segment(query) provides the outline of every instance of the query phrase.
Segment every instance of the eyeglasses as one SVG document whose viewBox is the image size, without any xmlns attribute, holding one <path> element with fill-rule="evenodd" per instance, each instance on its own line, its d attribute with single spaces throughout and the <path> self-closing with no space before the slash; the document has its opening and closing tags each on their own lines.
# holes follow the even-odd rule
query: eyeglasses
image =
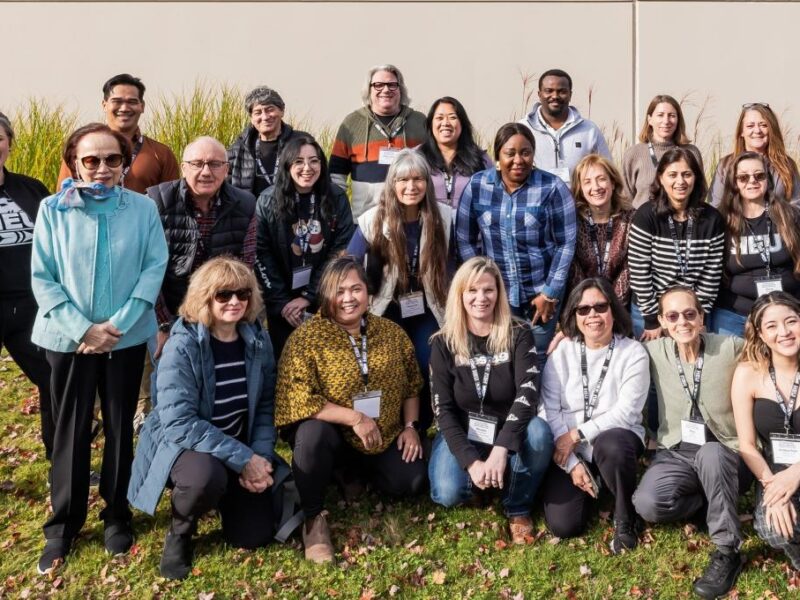
<svg viewBox="0 0 800 600">
<path fill-rule="evenodd" d="M 763 171 L 752 174 L 746 174 L 744 173 L 736 175 L 735 180 L 740 184 L 745 184 L 749 182 L 751 178 L 758 182 L 764 182 L 767 178 L 767 173 Z"/>
<path fill-rule="evenodd" d="M 681 315 L 687 321 L 693 321 L 697 318 L 699 314 L 696 309 L 687 309 L 681 312 L 676 311 L 672 311 L 668 312 L 663 315 L 666 320 L 670 323 L 677 323 Z"/>
<path fill-rule="evenodd" d="M 754 103 L 746 103 L 742 105 L 742 110 L 747 110 L 758 106 L 763 107 L 769 109 L 770 107 L 768 103 L 756 102 L 752 102 Z"/>
<path fill-rule="evenodd" d="M 111 98 L 107 101 L 115 108 L 118 108 L 124 105 L 127 105 L 132 108 L 138 108 L 142 104 L 141 100 L 133 98 L 129 99 L 117 98 Z"/>
<path fill-rule="evenodd" d="M 101 164 L 105 164 L 109 168 L 118 168 L 123 162 L 124 158 L 122 154 L 117 153 L 115 154 L 111 154 L 105 157 L 100 157 L 92 155 L 88 155 L 80 158 L 79 159 L 83 167 L 89 170 L 97 170 Z"/>
<path fill-rule="evenodd" d="M 197 160 L 193 160 L 191 161 L 184 161 L 184 164 L 188 166 L 193 170 L 197 171 L 201 171 L 207 165 L 212 171 L 216 171 L 220 170 L 229 164 L 225 161 L 213 160 L 209 161 Z"/>
<path fill-rule="evenodd" d="M 298 158 L 294 160 L 291 164 L 292 168 L 302 169 L 306 166 L 314 170 L 319 169 L 321 164 L 321 160 L 317 157 L 306 160 Z"/>
<path fill-rule="evenodd" d="M 380 92 L 387 88 L 390 91 L 397 91 L 399 88 L 399 82 L 373 82 L 369 84 L 375 91 Z"/>
<path fill-rule="evenodd" d="M 252 290 L 249 288 L 244 288 L 236 290 L 223 289 L 216 292 L 214 296 L 215 301 L 222 304 L 229 302 L 232 298 L 235 295 L 239 301 L 246 302 L 252 297 Z"/>
<path fill-rule="evenodd" d="M 603 302 L 590 305 L 580 305 L 576 307 L 575 312 L 580 316 L 588 316 L 593 309 L 597 314 L 604 314 L 609 311 L 610 303 L 608 302 Z"/>
</svg>

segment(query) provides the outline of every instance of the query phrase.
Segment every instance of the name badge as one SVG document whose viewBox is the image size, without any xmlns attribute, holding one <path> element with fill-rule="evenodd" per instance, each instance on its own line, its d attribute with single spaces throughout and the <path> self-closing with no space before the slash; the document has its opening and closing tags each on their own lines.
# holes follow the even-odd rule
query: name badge
<svg viewBox="0 0 800 600">
<path fill-rule="evenodd" d="M 559 168 L 548 169 L 547 171 L 554 175 L 558 177 L 564 182 L 569 185 L 571 183 L 569 169 L 566 167 L 557 167 Z"/>
<path fill-rule="evenodd" d="M 467 436 L 469 441 L 490 445 L 493 445 L 495 440 L 498 419 L 487 415 L 481 415 L 477 413 L 470 412 L 469 415 Z"/>
<path fill-rule="evenodd" d="M 424 296 L 422 292 L 418 291 L 402 295 L 399 298 L 401 313 L 403 319 L 424 314 L 425 310 Z"/>
<path fill-rule="evenodd" d="M 296 289 L 307 286 L 310 282 L 312 266 L 302 266 L 304 267 L 299 267 L 293 270 L 292 279 L 292 289 Z"/>
<path fill-rule="evenodd" d="M 682 441 L 688 443 L 700 446 L 704 445 L 706 442 L 706 434 L 705 423 L 701 421 L 689 420 L 683 419 L 681 422 Z"/>
<path fill-rule="evenodd" d="M 384 147 L 379 150 L 379 161 L 378 161 L 380 165 L 391 165 L 395 160 L 401 149 L 399 148 L 388 147 Z"/>
<path fill-rule="evenodd" d="M 374 390 L 356 394 L 352 397 L 353 407 L 354 410 L 362 413 L 366 416 L 373 419 L 378 419 L 380 415 L 380 407 L 382 394 L 380 390 Z"/>
<path fill-rule="evenodd" d="M 794 434 L 785 434 L 771 433 L 770 438 L 773 460 L 775 464 L 786 465 L 792 465 L 800 461 L 800 435 Z"/>
<path fill-rule="evenodd" d="M 762 296 L 771 292 L 782 291 L 782 283 L 780 278 L 757 278 L 755 282 L 758 296 Z"/>
</svg>

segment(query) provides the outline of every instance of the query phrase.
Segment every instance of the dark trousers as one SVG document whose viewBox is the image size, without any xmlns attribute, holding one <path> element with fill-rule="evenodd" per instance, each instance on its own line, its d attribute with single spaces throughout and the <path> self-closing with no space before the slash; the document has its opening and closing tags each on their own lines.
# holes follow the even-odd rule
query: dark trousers
<svg viewBox="0 0 800 600">
<path fill-rule="evenodd" d="M 614 519 L 632 522 L 636 514 L 631 500 L 636 487 L 637 460 L 644 448 L 640 438 L 633 432 L 619 427 L 604 431 L 596 437 L 592 444 L 592 462 L 590 466 L 596 478 L 599 473 L 603 483 L 613 495 L 615 500 Z M 570 474 L 552 462 L 543 486 L 543 500 L 546 523 L 553 534 L 558 537 L 565 538 L 580 535 L 586 527 L 592 507 L 591 496 L 574 485 Z"/>
<path fill-rule="evenodd" d="M 131 514 L 126 498 L 133 455 L 133 421 L 142 374 L 146 345 L 139 345 L 103 354 L 82 354 L 47 351 L 46 355 L 52 371 L 51 382 L 56 426 L 52 462 L 52 479 L 51 496 L 53 515 L 44 526 L 45 538 L 74 538 L 86 520 L 89 487 L 91 430 L 95 398 L 99 395 L 105 441 L 101 473 L 100 494 L 107 505 L 100 515 L 107 525 L 130 522 Z"/>
<path fill-rule="evenodd" d="M 207 453 L 184 450 L 175 461 L 170 473 L 172 492 L 172 534 L 190 535 L 195 532 L 197 521 L 203 514 L 213 509 L 218 509 L 221 516 L 223 537 L 227 543 L 235 547 L 250 549 L 266 546 L 273 538 L 273 512 L 271 487 L 260 493 L 252 493 L 239 484 L 239 474 L 227 468 L 222 461 Z"/>
<path fill-rule="evenodd" d="M 304 513 L 308 520 L 323 511 L 325 490 L 331 480 L 335 466 L 343 466 L 365 476 L 381 492 L 397 497 L 416 495 L 424 489 L 427 479 L 427 466 L 421 458 L 409 463 L 404 462 L 395 440 L 381 453 L 372 455 L 362 454 L 350 446 L 342 435 L 340 426 L 314 419 L 309 419 L 301 422 L 288 432 L 288 439 L 293 450 L 292 469 Z"/>
<path fill-rule="evenodd" d="M 0 300 L 0 345 L 4 345 L 13 359 L 23 372 L 38 389 L 42 437 L 47 459 L 51 459 L 55 429 L 55 424 L 53 416 L 53 405 L 50 389 L 50 367 L 46 359 L 45 352 L 31 342 L 31 334 L 37 310 L 36 302 L 32 296 Z"/>
<path fill-rule="evenodd" d="M 279 314 L 277 315 L 269 315 L 267 328 L 272 346 L 276 365 L 277 365 L 288 338 L 295 329 L 294 327 Z"/>
</svg>

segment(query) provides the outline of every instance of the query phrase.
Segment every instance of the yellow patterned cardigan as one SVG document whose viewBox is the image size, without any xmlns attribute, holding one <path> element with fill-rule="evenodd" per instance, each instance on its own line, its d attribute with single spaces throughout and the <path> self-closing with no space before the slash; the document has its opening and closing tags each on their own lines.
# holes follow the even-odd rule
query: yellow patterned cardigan
<svg viewBox="0 0 800 600">
<path fill-rule="evenodd" d="M 275 424 L 279 428 L 311 417 L 320 411 L 327 401 L 352 409 L 352 396 L 363 391 L 363 381 L 348 335 L 339 325 L 317 314 L 294 331 L 288 340 L 280 360 L 275 402 Z M 390 320 L 367 314 L 369 389 L 382 391 L 380 416 L 377 422 L 384 443 L 378 448 L 367 452 L 358 436 L 348 427 L 343 427 L 344 438 L 357 450 L 366 454 L 377 454 L 385 450 L 396 438 L 402 430 L 402 408 L 404 400 L 418 395 L 422 385 L 422 379 L 411 341 L 400 326 Z M 356 340 L 360 347 L 360 335 Z"/>
</svg>

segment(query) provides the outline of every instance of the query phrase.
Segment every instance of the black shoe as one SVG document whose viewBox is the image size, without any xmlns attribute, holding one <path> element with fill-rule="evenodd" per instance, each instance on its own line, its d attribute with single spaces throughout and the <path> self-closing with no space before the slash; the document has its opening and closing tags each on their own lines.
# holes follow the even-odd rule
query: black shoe
<svg viewBox="0 0 800 600">
<path fill-rule="evenodd" d="M 71 539 L 65 538 L 56 538 L 52 539 L 47 539 L 44 549 L 39 559 L 37 566 L 37 570 L 38 574 L 43 575 L 52 569 L 57 567 L 64 562 L 71 548 Z"/>
<path fill-rule="evenodd" d="M 129 523 L 115 523 L 106 525 L 104 532 L 104 543 L 107 552 L 113 556 L 122 555 L 128 552 L 134 541 L 133 531 Z"/>
<path fill-rule="evenodd" d="M 187 535 L 174 534 L 170 531 L 166 536 L 160 564 L 160 572 L 163 577 L 173 580 L 183 579 L 189 574 L 192 568 L 192 559 L 191 536 Z"/>
<path fill-rule="evenodd" d="M 733 587 L 743 566 L 742 555 L 736 551 L 726 554 L 716 549 L 711 555 L 708 566 L 702 576 L 695 580 L 693 587 L 695 593 L 699 596 L 706 599 L 715 599 L 726 595 Z"/>
<path fill-rule="evenodd" d="M 611 552 L 615 555 L 621 554 L 625 550 L 632 550 L 638 546 L 638 536 L 635 527 L 635 523 L 627 520 L 614 520 L 614 535 L 610 545 Z"/>
</svg>

